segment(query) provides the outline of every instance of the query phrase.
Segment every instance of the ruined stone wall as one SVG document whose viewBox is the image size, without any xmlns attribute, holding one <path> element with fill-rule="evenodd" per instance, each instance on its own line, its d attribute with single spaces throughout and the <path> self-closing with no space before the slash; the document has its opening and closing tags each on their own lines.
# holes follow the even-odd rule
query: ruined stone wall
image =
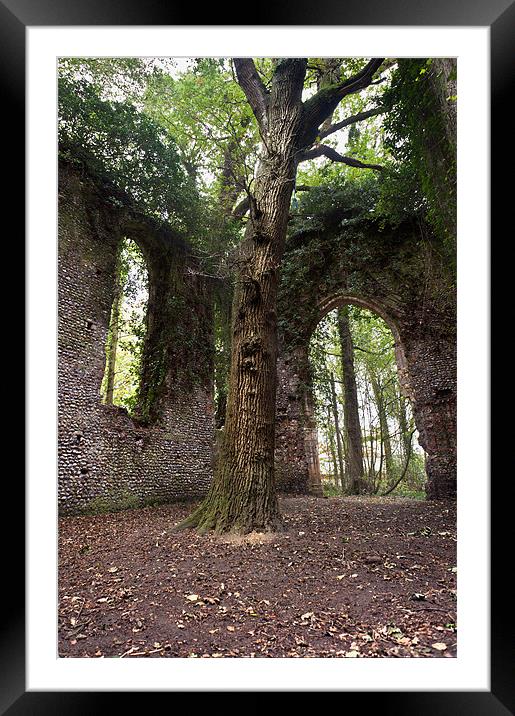
<svg viewBox="0 0 515 716">
<path fill-rule="evenodd" d="M 426 470 L 428 477 L 426 492 L 429 499 L 443 499 L 456 496 L 457 442 L 457 414 L 456 377 L 457 361 L 456 340 L 450 338 L 447 333 L 434 332 L 420 325 L 419 330 L 403 332 L 403 337 L 409 370 L 409 390 L 408 395 L 411 399 L 415 421 L 419 434 L 418 439 L 426 454 Z"/>
<path fill-rule="evenodd" d="M 101 185 L 82 168 L 63 163 L 59 172 L 58 318 L 58 495 L 60 513 L 70 514 L 99 509 L 111 509 L 197 497 L 205 494 L 212 477 L 212 456 L 214 429 L 211 381 L 212 367 L 212 323 L 210 289 L 195 272 L 195 264 L 186 246 L 166 230 L 132 210 L 123 197 Z M 143 354 L 143 386 L 135 420 L 122 408 L 100 404 L 100 388 L 105 366 L 105 347 L 114 292 L 116 251 L 123 235 L 133 239 L 140 245 L 147 260 L 150 284 L 146 342 Z"/>
<path fill-rule="evenodd" d="M 290 492 L 312 492 L 316 484 L 313 441 L 315 437 L 308 354 L 309 340 L 318 322 L 331 310 L 347 303 L 363 306 L 379 314 L 391 328 L 394 337 L 401 390 L 411 400 L 420 443 L 426 452 L 427 494 L 430 498 L 454 497 L 456 493 L 456 307 L 452 279 L 427 236 L 422 236 L 415 225 L 407 224 L 393 228 L 381 226 L 372 221 L 364 220 L 319 231 L 307 232 L 291 237 L 286 251 L 279 299 L 280 355 L 278 363 L 276 462 L 279 489 Z"/>
<path fill-rule="evenodd" d="M 132 209 L 125 197 L 91 177 L 83 168 L 63 162 L 59 174 L 59 277 L 58 386 L 59 510 L 65 514 L 200 497 L 206 492 L 213 475 L 214 417 L 212 394 L 213 352 L 212 290 L 198 271 L 188 246 L 166 229 Z M 420 442 L 427 454 L 428 496 L 434 498 L 454 497 L 456 489 L 456 318 L 454 292 L 450 280 L 430 240 L 420 235 L 416 226 L 381 227 L 375 222 L 361 220 L 292 236 L 288 241 L 283 266 L 278 310 L 279 340 L 276 446 L 276 472 L 278 489 L 292 493 L 318 492 L 321 485 L 308 355 L 309 339 L 318 322 L 329 311 L 348 302 L 363 306 L 380 314 L 393 330 L 401 387 L 412 403 Z M 105 347 L 114 292 L 117 247 L 124 235 L 138 243 L 146 259 L 149 275 L 149 301 L 139 401 L 133 418 L 121 407 L 101 405 L 100 388 L 105 368 Z"/>
<path fill-rule="evenodd" d="M 276 433 L 275 460 L 276 480 L 279 491 L 290 493 L 321 495 L 320 470 L 317 429 L 313 398 L 310 388 L 309 367 L 307 346 L 298 348 L 290 353 L 284 351 L 279 355 L 277 365 Z"/>
<path fill-rule="evenodd" d="M 283 492 L 305 494 L 310 492 L 310 479 L 304 446 L 304 434 L 307 427 L 307 418 L 304 401 L 306 393 L 303 382 L 305 378 L 304 372 L 305 364 L 303 357 L 293 352 L 289 355 L 284 353 L 278 357 L 277 366 L 276 434 L 275 455 L 275 466 L 276 482 L 279 490 Z"/>
</svg>

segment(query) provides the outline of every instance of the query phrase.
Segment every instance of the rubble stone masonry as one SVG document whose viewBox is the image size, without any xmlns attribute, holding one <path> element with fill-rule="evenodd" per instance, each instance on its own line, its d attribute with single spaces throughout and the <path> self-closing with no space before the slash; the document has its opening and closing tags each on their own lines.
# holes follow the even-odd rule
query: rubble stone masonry
<svg viewBox="0 0 515 716">
<path fill-rule="evenodd" d="M 61 514 L 106 510 L 198 497 L 205 493 L 212 477 L 214 429 L 212 391 L 210 383 L 212 328 L 209 288 L 190 270 L 193 264 L 187 246 L 168 232 L 131 209 L 124 199 L 95 182 L 83 169 L 62 163 L 59 172 L 58 314 L 58 500 Z M 141 391 L 147 410 L 138 420 L 130 417 L 125 409 L 101 404 L 100 388 L 105 366 L 105 348 L 115 284 L 115 263 L 118 244 L 124 235 L 134 239 L 140 246 L 148 262 L 150 284 L 147 335 L 143 358 L 143 375 L 147 377 L 146 391 Z M 183 310 L 175 316 L 174 334 L 169 338 L 161 320 L 168 306 L 179 304 Z M 180 369 L 186 355 L 195 369 L 196 381 L 184 378 Z M 160 375 L 150 380 L 156 357 L 160 357 Z M 187 339 L 181 351 L 176 345 L 181 335 Z"/>
</svg>

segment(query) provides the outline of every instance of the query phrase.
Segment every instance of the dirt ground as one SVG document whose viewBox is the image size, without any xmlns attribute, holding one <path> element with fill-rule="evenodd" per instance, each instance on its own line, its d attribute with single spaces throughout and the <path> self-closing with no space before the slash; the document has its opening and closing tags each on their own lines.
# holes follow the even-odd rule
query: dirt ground
<svg viewBox="0 0 515 716">
<path fill-rule="evenodd" d="M 194 505 L 176 504 L 102 515 L 61 518 L 59 522 L 59 656 L 64 657 L 348 657 L 456 657 L 456 505 L 394 498 L 339 498 L 289 497 L 280 499 L 287 531 L 275 536 L 251 535 L 244 539 L 202 536 L 190 531 L 173 533 L 170 529 L 190 512 Z"/>
</svg>

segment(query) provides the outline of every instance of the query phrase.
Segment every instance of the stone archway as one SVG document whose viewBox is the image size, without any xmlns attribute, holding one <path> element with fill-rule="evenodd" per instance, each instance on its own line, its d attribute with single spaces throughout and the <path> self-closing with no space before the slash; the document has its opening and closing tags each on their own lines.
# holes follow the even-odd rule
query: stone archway
<svg viewBox="0 0 515 716">
<path fill-rule="evenodd" d="M 315 327 L 327 311 L 349 302 L 370 309 L 384 319 L 393 332 L 401 390 L 411 402 L 420 442 L 426 453 L 427 495 L 429 499 L 455 498 L 456 492 L 456 318 L 453 282 L 432 244 L 421 238 L 416 226 L 409 224 L 393 227 L 379 226 L 375 221 L 365 220 L 346 228 L 339 226 L 323 231 L 314 231 L 301 237 L 302 244 L 291 242 L 286 258 L 287 280 L 282 283 L 280 302 L 280 352 L 278 363 L 277 421 L 276 438 L 276 467 L 278 488 L 285 491 L 317 494 L 320 490 L 317 438 L 308 356 L 309 341 Z M 308 264 L 306 257 L 311 244 L 317 252 L 317 262 Z M 314 264 L 313 270 L 308 274 L 304 266 Z"/>
</svg>

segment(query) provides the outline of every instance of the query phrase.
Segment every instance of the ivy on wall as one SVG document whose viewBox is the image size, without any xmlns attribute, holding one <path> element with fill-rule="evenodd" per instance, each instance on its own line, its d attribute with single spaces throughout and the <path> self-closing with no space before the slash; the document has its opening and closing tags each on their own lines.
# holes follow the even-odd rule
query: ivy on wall
<svg viewBox="0 0 515 716">
<path fill-rule="evenodd" d="M 424 214 L 435 235 L 439 238 L 449 258 L 454 259 L 456 239 L 456 141 L 455 132 L 448 126 L 458 97 L 448 93 L 448 88 L 454 85 L 456 78 L 455 63 L 448 66 L 436 59 L 399 59 L 397 71 L 393 75 L 391 86 L 385 93 L 384 101 L 388 111 L 384 114 L 384 141 L 396 164 L 396 172 L 387 172 L 382 197 L 382 211 L 394 218 L 399 211 Z"/>
</svg>

